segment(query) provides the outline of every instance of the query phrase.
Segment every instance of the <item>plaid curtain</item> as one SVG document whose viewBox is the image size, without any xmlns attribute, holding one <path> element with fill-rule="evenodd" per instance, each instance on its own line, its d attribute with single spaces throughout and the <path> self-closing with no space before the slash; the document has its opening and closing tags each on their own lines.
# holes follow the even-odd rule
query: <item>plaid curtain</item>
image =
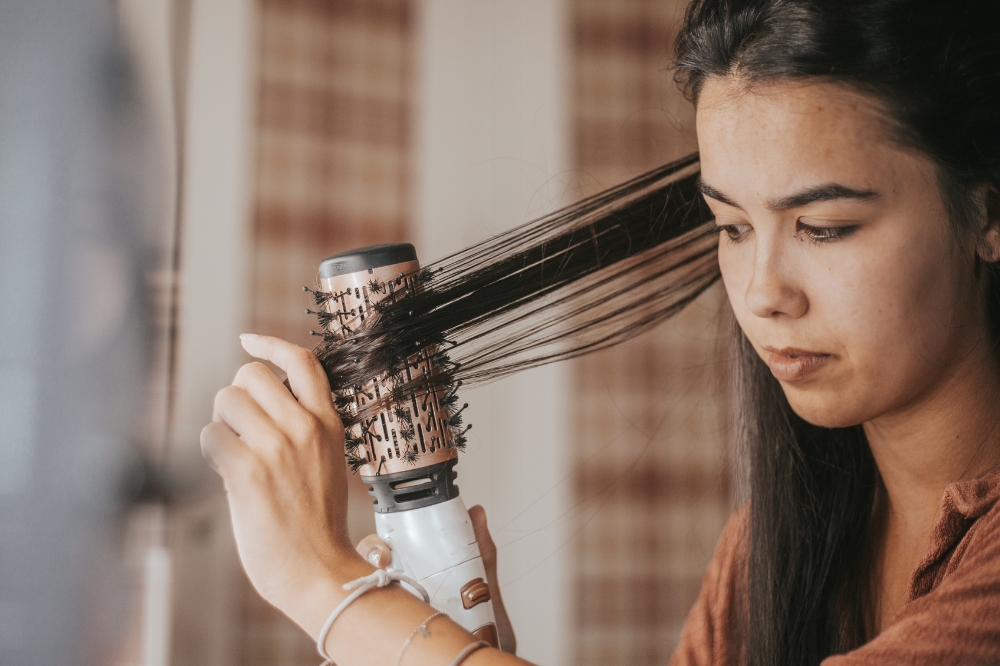
<svg viewBox="0 0 1000 666">
<path fill-rule="evenodd" d="M 316 342 L 307 333 L 317 325 L 303 310 L 312 305 L 300 290 L 303 285 L 314 286 L 319 261 L 332 254 L 359 246 L 408 240 L 410 221 L 411 70 L 413 9 L 411 0 L 261 0 L 257 169 L 254 232 L 252 319 L 255 332 L 280 336 L 308 347 Z M 241 666 L 287 666 L 316 663 L 315 647 L 300 629 L 263 601 L 247 585 L 241 620 Z M 351 531 L 357 538 L 375 531 L 369 496 L 356 475 L 351 485 Z"/>
<path fill-rule="evenodd" d="M 666 664 L 675 647 L 684 618 L 695 600 L 708 559 L 732 506 L 729 480 L 725 351 L 718 316 L 725 295 L 715 287 L 675 319 L 633 341 L 578 361 L 575 366 L 576 500 L 580 518 L 576 545 L 576 658 L 569 663 L 596 666 Z M 582 194 L 593 193 L 695 150 L 693 110 L 674 86 L 669 69 L 672 38 L 682 18 L 685 2 L 658 0 L 574 0 L 575 144 Z"/>
<path fill-rule="evenodd" d="M 319 261 L 335 252 L 371 244 L 403 241 L 408 235 L 410 208 L 409 188 L 412 6 L 408 0 L 262 0 L 257 195 L 255 205 L 255 238 L 253 319 L 257 329 L 301 341 L 313 322 L 301 312 L 307 301 L 293 296 L 302 285 L 313 285 Z"/>
</svg>

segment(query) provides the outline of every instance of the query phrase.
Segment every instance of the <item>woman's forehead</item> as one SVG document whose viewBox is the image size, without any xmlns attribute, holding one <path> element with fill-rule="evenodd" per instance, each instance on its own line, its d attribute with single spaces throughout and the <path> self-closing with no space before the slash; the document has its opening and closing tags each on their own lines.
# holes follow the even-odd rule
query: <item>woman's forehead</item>
<svg viewBox="0 0 1000 666">
<path fill-rule="evenodd" d="M 843 182 L 851 186 L 872 189 L 892 188 L 895 179 L 932 172 L 927 160 L 902 147 L 894 138 L 888 117 L 877 100 L 836 83 L 792 80 L 749 85 L 734 77 L 711 77 L 706 82 L 700 94 L 696 118 L 703 177 L 715 187 L 770 199 L 814 182 Z M 925 164 L 905 164 L 914 160 Z"/>
</svg>

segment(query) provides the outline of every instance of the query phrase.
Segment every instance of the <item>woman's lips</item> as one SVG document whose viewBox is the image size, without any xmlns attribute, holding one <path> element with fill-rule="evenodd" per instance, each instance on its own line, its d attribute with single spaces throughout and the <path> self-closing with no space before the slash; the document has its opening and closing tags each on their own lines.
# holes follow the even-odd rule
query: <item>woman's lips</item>
<svg viewBox="0 0 1000 666">
<path fill-rule="evenodd" d="M 771 372 L 779 381 L 790 382 L 798 381 L 803 379 L 825 365 L 832 357 L 831 355 L 812 352 L 791 348 L 778 349 L 766 348 L 769 352 L 768 363 Z"/>
</svg>

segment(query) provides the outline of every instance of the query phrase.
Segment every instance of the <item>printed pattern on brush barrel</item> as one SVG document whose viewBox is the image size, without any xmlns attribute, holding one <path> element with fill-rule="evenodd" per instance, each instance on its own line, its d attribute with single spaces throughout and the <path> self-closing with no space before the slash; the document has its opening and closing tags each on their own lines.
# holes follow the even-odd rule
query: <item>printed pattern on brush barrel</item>
<svg viewBox="0 0 1000 666">
<path fill-rule="evenodd" d="M 422 378 L 430 378 L 438 372 L 435 362 L 436 348 L 422 348 L 402 362 L 395 377 L 388 372 L 358 387 L 333 387 L 338 396 L 338 408 L 345 423 L 348 459 L 352 469 L 361 471 L 363 478 L 409 470 L 419 463 L 420 467 L 441 463 L 455 457 L 458 437 L 448 423 L 454 416 L 444 403 L 454 392 L 427 385 L 421 390 L 410 390 L 403 396 L 356 423 L 351 423 L 365 407 Z M 378 313 L 376 307 L 384 301 L 394 302 L 405 298 L 418 287 L 414 277 L 420 268 L 416 260 L 320 278 L 322 291 L 313 293 L 324 306 L 317 314 L 325 335 L 335 337 L 335 343 L 350 345 L 351 337 L 364 333 L 365 327 Z M 331 258 L 321 263 L 321 274 L 337 261 L 343 263 L 351 257 L 350 253 L 338 258 Z"/>
<path fill-rule="evenodd" d="M 457 386 L 431 380 L 448 374 L 448 358 L 431 341 L 421 340 L 390 360 L 387 370 L 354 385 L 341 386 L 332 381 L 336 406 L 345 425 L 346 455 L 352 468 L 359 469 L 375 500 L 377 533 L 393 552 L 390 570 L 403 572 L 426 589 L 432 606 L 472 632 L 487 632 L 494 646 L 498 645 L 492 604 L 478 585 L 486 578 L 485 570 L 471 520 L 454 482 L 457 449 L 466 431 L 458 431 L 461 409 L 453 413 L 448 404 L 456 400 Z M 412 244 L 398 243 L 361 248 L 325 259 L 319 266 L 321 290 L 310 290 L 318 307 L 314 313 L 323 329 L 320 355 L 339 347 L 360 362 L 370 348 L 360 343 L 373 333 L 386 306 L 404 304 L 421 288 L 416 277 L 420 269 Z"/>
</svg>

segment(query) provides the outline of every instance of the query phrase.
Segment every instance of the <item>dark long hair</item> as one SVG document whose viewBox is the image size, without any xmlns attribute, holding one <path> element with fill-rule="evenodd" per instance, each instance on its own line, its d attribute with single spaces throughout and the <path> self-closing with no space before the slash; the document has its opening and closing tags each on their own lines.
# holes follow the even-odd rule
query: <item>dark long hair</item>
<svg viewBox="0 0 1000 666">
<path fill-rule="evenodd" d="M 718 280 L 717 231 L 698 189 L 698 156 L 693 155 L 428 265 L 413 281 L 414 288 L 385 299 L 346 340 L 329 328 L 354 312 L 337 312 L 335 294 L 314 292 L 324 333 L 317 352 L 337 396 L 336 404 L 346 425 L 357 423 L 420 386 L 440 388 L 452 402 L 459 384 L 488 381 L 526 368 L 595 351 L 627 339 L 673 315 Z M 898 140 L 934 161 L 943 198 L 957 228 L 979 230 L 985 213 L 979 187 L 1000 184 L 1000 2 L 992 0 L 694 0 L 677 41 L 676 76 L 695 102 L 707 78 L 736 75 L 748 83 L 788 79 L 815 79 L 841 83 L 881 101 Z M 735 334 L 742 434 L 750 462 L 750 544 L 746 567 L 749 594 L 740 626 L 745 660 L 754 666 L 809 665 L 862 644 L 871 633 L 870 582 L 879 477 L 861 426 L 831 430 L 809 424 L 793 413 L 778 383 L 737 328 Z M 1000 341 L 1000 277 L 995 264 L 978 264 L 994 346 Z M 438 372 L 406 381 L 406 365 L 420 355 L 432 355 Z M 377 377 L 393 390 L 363 407 L 360 399 L 367 381 Z"/>
<path fill-rule="evenodd" d="M 955 224 L 978 230 L 985 211 L 973 191 L 1000 181 L 1000 3 L 994 0 L 694 0 L 676 44 L 676 76 L 695 103 L 707 78 L 735 76 L 750 84 L 777 80 L 812 79 L 839 83 L 876 99 L 883 105 L 899 142 L 929 157 L 935 163 L 942 194 Z M 780 387 L 739 330 L 736 337 L 743 440 L 748 449 L 750 501 L 749 555 L 746 564 L 749 595 L 744 616 L 744 659 L 753 666 L 810 665 L 863 644 L 870 635 L 873 607 L 870 587 L 879 477 L 861 425 L 833 430 L 808 424 L 792 411 Z M 997 270 L 994 265 L 979 265 L 995 347 L 1000 338 Z"/>
</svg>

